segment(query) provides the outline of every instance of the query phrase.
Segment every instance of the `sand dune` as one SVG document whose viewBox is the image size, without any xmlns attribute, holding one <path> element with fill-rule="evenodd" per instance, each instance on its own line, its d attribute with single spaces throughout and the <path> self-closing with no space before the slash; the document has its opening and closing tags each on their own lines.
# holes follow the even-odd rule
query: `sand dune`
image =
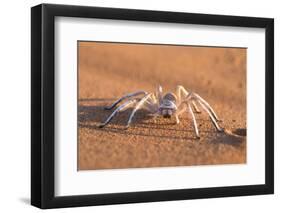
<svg viewBox="0 0 281 213">
<path fill-rule="evenodd" d="M 182 46 L 142 45 L 87 42 L 79 42 L 79 100 L 78 107 L 79 137 L 78 170 L 96 169 L 177 166 L 216 164 L 225 164 L 246 163 L 246 139 L 245 135 L 246 123 L 246 49 L 194 47 Z M 108 105 L 121 96 L 127 93 L 142 89 L 150 92 L 155 91 L 157 84 L 162 84 L 164 91 L 174 91 L 177 85 L 183 85 L 190 91 L 194 91 L 198 93 L 208 101 L 223 120 L 221 124 L 227 131 L 223 133 L 216 132 L 206 113 L 196 114 L 201 136 L 200 140 L 195 139 L 192 123 L 187 113 L 180 117 L 181 123 L 176 126 L 173 119 L 158 118 L 155 123 L 144 111 L 140 111 L 134 120 L 132 127 L 128 129 L 124 129 L 130 110 L 121 113 L 113 119 L 111 124 L 101 129 L 97 127 L 112 112 L 104 110 L 104 106 Z"/>
</svg>

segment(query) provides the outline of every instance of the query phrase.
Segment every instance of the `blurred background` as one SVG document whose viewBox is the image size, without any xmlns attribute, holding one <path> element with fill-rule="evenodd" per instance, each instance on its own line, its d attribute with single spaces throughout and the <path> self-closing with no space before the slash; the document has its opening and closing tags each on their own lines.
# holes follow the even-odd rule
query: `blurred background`
<svg viewBox="0 0 281 213">
<path fill-rule="evenodd" d="M 105 97 L 113 98 L 132 91 L 143 89 L 151 92 L 155 90 L 157 85 L 161 84 L 164 90 L 172 91 L 179 84 L 184 86 L 188 89 L 205 95 L 212 96 L 239 104 L 245 104 L 246 90 L 246 54 L 247 50 L 243 48 L 221 48 L 167 45 L 152 45 L 92 42 L 79 42 L 79 82 L 80 86 L 79 95 L 80 98 L 96 97 L 106 98 Z"/>
</svg>

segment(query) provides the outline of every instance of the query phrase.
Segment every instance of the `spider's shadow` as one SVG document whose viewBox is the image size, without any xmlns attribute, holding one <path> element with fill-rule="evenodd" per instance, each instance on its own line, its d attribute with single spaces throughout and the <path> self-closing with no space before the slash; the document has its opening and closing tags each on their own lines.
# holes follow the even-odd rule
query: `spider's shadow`
<svg viewBox="0 0 281 213">
<path fill-rule="evenodd" d="M 175 120 L 167 119 L 164 124 L 163 122 L 160 124 L 154 122 L 152 118 L 147 112 L 146 110 L 139 110 L 135 116 L 133 120 L 132 128 L 137 127 L 144 129 L 151 129 L 150 134 L 146 133 L 137 131 L 125 131 L 125 127 L 131 112 L 132 112 L 132 108 L 125 111 L 119 113 L 113 118 L 108 126 L 104 128 L 99 128 L 98 125 L 104 121 L 114 110 L 105 110 L 105 107 L 111 104 L 115 99 L 79 99 L 78 116 L 78 120 L 79 128 L 83 128 L 94 129 L 100 131 L 104 131 L 122 134 L 133 135 L 168 138 L 166 139 L 193 139 L 194 132 L 192 128 L 181 128 L 177 125 L 175 125 Z M 180 132 L 182 136 L 180 137 L 174 136 L 173 134 L 161 135 L 152 133 L 155 130 L 164 130 L 167 132 Z M 210 132 L 205 130 L 199 131 L 202 133 Z M 197 118 L 197 122 L 201 120 L 200 118 Z M 186 135 L 190 135 L 190 137 L 186 137 Z"/>
<path fill-rule="evenodd" d="M 194 135 L 194 131 L 189 121 L 182 126 L 176 125 L 173 120 L 169 119 L 163 123 L 159 124 L 154 122 L 152 117 L 144 110 L 139 110 L 135 117 L 134 117 L 132 126 L 130 131 L 125 130 L 126 125 L 131 112 L 132 112 L 132 108 L 122 112 L 118 113 L 112 120 L 109 125 L 103 128 L 99 128 L 98 125 L 106 120 L 107 117 L 112 113 L 114 109 L 110 110 L 105 110 L 105 107 L 111 104 L 115 99 L 80 99 L 78 109 L 78 124 L 79 128 L 85 128 L 100 131 L 116 133 L 124 135 L 131 135 L 151 137 L 156 137 L 166 139 L 179 140 L 177 139 L 191 140 L 195 139 Z M 237 138 L 233 136 L 226 133 L 218 133 L 212 130 L 206 130 L 200 129 L 200 134 L 205 133 L 206 141 L 212 143 L 217 144 L 221 143 L 230 145 L 235 147 L 239 147 L 244 144 L 242 138 Z M 200 128 L 200 123 L 207 120 L 199 116 L 195 119 L 198 121 Z M 156 130 L 164 130 L 165 135 L 161 135 L 157 134 Z M 152 131 L 134 131 L 134 127 L 144 130 L 150 129 Z M 173 134 L 178 133 L 180 134 Z"/>
<path fill-rule="evenodd" d="M 106 120 L 106 119 L 116 108 L 109 110 L 107 110 L 104 108 L 114 101 L 114 99 L 79 99 L 79 103 L 87 102 L 90 103 L 86 105 L 84 104 L 79 104 L 78 109 L 78 118 L 79 126 L 91 123 L 93 128 L 94 126 L 98 127 L 98 125 Z M 125 127 L 127 121 L 131 112 L 132 112 L 132 109 L 128 109 L 115 115 L 113 119 L 110 122 L 111 125 L 123 126 Z M 150 117 L 145 110 L 139 110 L 135 117 L 134 118 L 134 123 L 142 122 L 142 123 L 146 120 L 150 119 Z"/>
<path fill-rule="evenodd" d="M 131 135 L 153 137 L 157 137 L 169 139 L 180 139 L 180 138 L 173 136 L 156 135 L 151 132 L 149 134 L 147 133 L 136 131 L 126 131 L 125 128 L 126 125 L 131 112 L 132 112 L 132 108 L 119 113 L 112 119 L 109 125 L 103 128 L 99 128 L 98 125 L 106 120 L 107 117 L 113 112 L 115 108 L 111 110 L 106 110 L 105 107 L 109 105 L 113 100 L 111 99 L 91 99 L 87 100 L 83 99 L 78 102 L 89 102 L 89 105 L 80 104 L 78 108 L 78 118 L 79 128 L 83 128 L 92 129 L 99 131 L 103 131 L 121 134 L 124 135 Z M 137 127 L 156 130 L 164 129 L 167 130 L 177 130 L 166 127 L 170 125 L 174 125 L 170 122 L 165 124 L 165 128 L 163 127 L 157 126 L 150 121 L 151 117 L 148 114 L 146 110 L 140 109 L 136 114 L 133 120 L 132 128 Z M 191 139 L 190 137 L 185 139 Z"/>
</svg>

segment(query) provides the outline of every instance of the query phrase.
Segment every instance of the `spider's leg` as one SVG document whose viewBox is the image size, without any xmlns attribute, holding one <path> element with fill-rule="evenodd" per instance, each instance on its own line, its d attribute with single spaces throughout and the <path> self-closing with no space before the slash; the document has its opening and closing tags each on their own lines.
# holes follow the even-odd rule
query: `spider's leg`
<svg viewBox="0 0 281 213">
<path fill-rule="evenodd" d="M 144 106 L 144 105 L 150 97 L 152 95 L 151 93 L 146 95 L 136 104 L 136 105 L 134 109 L 131 113 L 129 119 L 127 123 L 127 127 L 126 125 L 127 129 L 129 127 L 133 117 L 134 117 L 135 114 L 140 108 Z"/>
<path fill-rule="evenodd" d="M 155 113 L 158 114 L 157 111 L 158 113 L 158 102 L 154 94 L 151 94 L 145 102 L 145 107 L 150 113 L 155 114 Z"/>
<path fill-rule="evenodd" d="M 138 92 L 131 93 L 124 96 L 119 99 L 112 104 L 112 105 L 105 107 L 106 110 L 111 110 L 113 108 L 122 101 L 126 99 L 141 95 L 145 95 L 148 93 L 144 91 L 136 91 Z"/>
<path fill-rule="evenodd" d="M 181 85 L 177 85 L 176 90 L 176 94 L 180 103 L 181 103 L 182 99 L 188 95 L 189 94 L 186 89 L 182 86 Z"/>
<path fill-rule="evenodd" d="M 117 113 L 121 111 L 126 109 L 135 103 L 136 103 L 137 100 L 135 99 L 131 99 L 133 100 L 130 100 L 126 102 L 113 111 L 113 113 L 109 116 L 105 122 L 99 125 L 100 129 L 101 128 L 108 124 Z"/>
<path fill-rule="evenodd" d="M 147 99 L 142 107 L 143 108 L 147 110 L 153 117 L 153 121 L 156 122 L 156 118 L 159 116 L 159 112 L 158 108 L 159 108 L 158 104 L 158 100 L 156 98 L 154 94 L 150 94 L 152 95 Z"/>
<path fill-rule="evenodd" d="M 201 113 L 200 109 L 198 108 L 195 102 L 196 101 L 192 101 L 192 105 L 195 112 L 197 113 Z"/>
<path fill-rule="evenodd" d="M 158 107 L 159 103 L 158 99 L 153 93 L 151 97 L 152 98 L 150 98 L 153 104 L 157 105 Z"/>
<path fill-rule="evenodd" d="M 158 106 L 154 104 L 149 103 L 151 102 L 145 101 L 144 105 L 141 107 L 147 110 L 148 112 L 149 110 L 149 114 L 156 114 L 158 111 Z"/>
<path fill-rule="evenodd" d="M 200 137 L 198 128 L 195 116 L 192 110 L 192 108 L 190 104 L 188 102 L 188 108 L 190 113 L 192 117 L 194 129 L 196 134 L 196 136 L 199 140 Z"/>
<path fill-rule="evenodd" d="M 178 102 L 181 103 L 182 101 L 182 100 L 186 99 L 189 94 L 190 94 L 183 86 L 179 85 L 177 85 L 176 89 L 176 93 L 178 98 Z M 196 113 L 200 113 L 201 112 L 197 106 L 195 102 L 192 101 L 192 105 Z"/>
<path fill-rule="evenodd" d="M 153 121 L 156 122 L 156 119 L 159 115 L 159 104 L 158 99 L 153 93 L 146 103 L 146 106 L 151 113 L 153 117 Z"/>
<path fill-rule="evenodd" d="M 162 95 L 163 91 L 161 85 L 159 85 L 157 89 L 156 94 L 159 106 L 162 102 L 163 98 L 163 93 Z"/>
<path fill-rule="evenodd" d="M 196 97 L 198 103 L 200 99 L 201 104 L 199 104 L 202 105 L 202 104 L 205 105 L 205 106 L 213 116 L 216 121 L 220 121 L 222 120 L 218 118 L 218 117 L 212 108 L 206 100 L 205 100 L 197 94 L 194 93 L 195 98 Z"/>
<path fill-rule="evenodd" d="M 218 124 L 215 118 L 211 112 L 209 110 L 201 101 L 202 100 L 197 100 L 197 101 L 201 106 L 208 114 L 213 124 L 217 130 L 217 131 L 222 132 L 223 130 Z"/>
<path fill-rule="evenodd" d="M 184 112 L 186 111 L 186 106 L 184 103 L 180 105 L 179 108 L 182 106 L 184 106 L 178 111 L 177 112 L 175 115 L 176 120 L 176 124 L 179 124 L 180 123 L 179 119 L 179 115 L 180 115 Z"/>
<path fill-rule="evenodd" d="M 159 110 L 160 104 L 159 100 L 156 95 L 152 94 L 151 98 L 153 101 L 154 112 L 153 115 L 154 113 L 153 117 L 155 122 L 156 122 L 156 118 L 160 115 L 160 111 Z"/>
<path fill-rule="evenodd" d="M 179 124 L 180 122 L 178 115 L 176 114 L 175 116 L 176 120 L 176 124 Z"/>
</svg>

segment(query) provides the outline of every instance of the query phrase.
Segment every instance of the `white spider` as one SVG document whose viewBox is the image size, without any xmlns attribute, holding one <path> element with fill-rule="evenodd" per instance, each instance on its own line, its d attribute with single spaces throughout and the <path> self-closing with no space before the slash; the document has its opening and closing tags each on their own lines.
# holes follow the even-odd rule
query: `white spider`
<svg viewBox="0 0 281 213">
<path fill-rule="evenodd" d="M 179 122 L 179 116 L 184 112 L 189 112 L 192 118 L 195 132 L 197 138 L 200 138 L 199 132 L 195 116 L 193 112 L 193 108 L 196 113 L 201 113 L 196 104 L 200 105 L 202 109 L 206 111 L 215 127 L 220 133 L 223 129 L 219 126 L 217 122 L 220 121 L 211 106 L 201 97 L 197 94 L 192 92 L 188 92 L 183 86 L 178 85 L 176 89 L 176 94 L 169 92 L 163 95 L 162 88 L 160 85 L 155 93 L 148 93 L 145 91 L 139 91 L 125 95 L 119 99 L 110 106 L 104 108 L 108 110 L 113 109 L 117 105 L 124 100 L 126 100 L 126 102 L 116 108 L 113 112 L 107 119 L 105 122 L 99 125 L 101 128 L 108 124 L 117 113 L 125 110 L 132 106 L 135 106 L 129 117 L 126 128 L 130 126 L 132 119 L 137 111 L 141 109 L 145 109 L 156 118 L 158 116 L 162 116 L 165 118 L 170 118 L 175 115 L 177 125 Z"/>
</svg>

